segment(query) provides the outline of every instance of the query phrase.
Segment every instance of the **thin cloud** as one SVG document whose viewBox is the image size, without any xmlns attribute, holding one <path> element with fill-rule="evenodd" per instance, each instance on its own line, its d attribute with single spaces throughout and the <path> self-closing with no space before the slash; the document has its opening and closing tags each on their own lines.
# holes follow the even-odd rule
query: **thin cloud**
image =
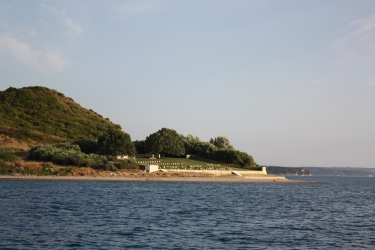
<svg viewBox="0 0 375 250">
<path fill-rule="evenodd" d="M 340 38 L 334 41 L 330 46 L 336 50 L 338 55 L 337 62 L 342 63 L 347 63 L 356 62 L 360 61 L 370 63 L 374 63 L 373 54 L 374 56 L 375 48 L 374 42 L 375 40 L 375 14 L 369 16 L 371 17 L 356 20 L 350 23 L 348 28 L 347 34 Z"/>
<path fill-rule="evenodd" d="M 45 4 L 40 4 L 39 6 L 44 9 L 52 15 L 57 21 L 65 30 L 65 37 L 71 39 L 75 39 L 81 36 L 83 31 L 83 29 L 82 25 L 78 22 L 69 17 L 68 18 L 67 11 L 64 9 L 60 9 L 53 6 L 49 6 Z"/>
<path fill-rule="evenodd" d="M 83 29 L 81 25 L 77 22 L 74 22 L 72 19 L 64 17 L 65 20 L 64 21 L 65 25 L 68 27 L 68 34 L 71 36 L 77 37 L 81 36 Z"/>
<path fill-rule="evenodd" d="M 75 40 L 81 36 L 83 32 L 83 28 L 81 24 L 69 16 L 63 8 L 57 8 L 40 2 L 39 6 L 40 10 L 39 14 L 38 23 L 35 27 L 28 27 L 28 23 L 18 23 L 16 22 L 11 25 L 0 21 L 0 27 L 3 26 L 4 32 L 0 36 L 0 52 L 6 53 L 14 58 L 18 62 L 29 66 L 35 70 L 45 74 L 50 74 L 65 71 L 72 63 L 62 53 L 58 46 L 64 51 L 64 46 Z M 44 34 L 57 39 L 49 44 L 45 43 Z M 63 45 L 58 45 L 62 40 Z"/>
<path fill-rule="evenodd" d="M 27 44 L 12 37 L 8 36 L 2 36 L 0 39 L 0 49 L 6 51 L 12 55 L 16 60 L 22 63 L 26 64 L 39 71 L 43 73 L 53 73 L 60 72 L 66 69 L 70 65 L 70 61 L 62 57 L 59 53 L 55 52 L 50 52 L 38 50 L 32 48 Z"/>
<path fill-rule="evenodd" d="M 49 65 L 55 73 L 56 72 L 60 72 L 64 70 L 70 65 L 70 61 L 66 59 L 65 59 L 59 54 L 55 52 L 50 52 L 45 54 L 43 60 L 43 64 Z"/>
</svg>

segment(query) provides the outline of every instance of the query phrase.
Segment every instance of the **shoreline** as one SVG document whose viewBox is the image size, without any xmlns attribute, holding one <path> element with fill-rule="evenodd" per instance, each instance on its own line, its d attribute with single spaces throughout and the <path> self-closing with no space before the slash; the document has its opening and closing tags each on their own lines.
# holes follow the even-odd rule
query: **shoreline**
<svg viewBox="0 0 375 250">
<path fill-rule="evenodd" d="M 169 177 L 157 176 L 21 176 L 1 175 L 0 180 L 16 180 L 21 181 L 26 180 L 49 181 L 89 181 L 112 182 L 173 182 L 196 183 L 264 183 L 287 184 L 294 184 L 311 183 L 315 182 L 300 181 L 296 180 L 289 180 L 284 177 L 251 177 L 229 176 L 213 176 L 191 177 L 182 176 L 180 177 L 173 176 Z"/>
</svg>

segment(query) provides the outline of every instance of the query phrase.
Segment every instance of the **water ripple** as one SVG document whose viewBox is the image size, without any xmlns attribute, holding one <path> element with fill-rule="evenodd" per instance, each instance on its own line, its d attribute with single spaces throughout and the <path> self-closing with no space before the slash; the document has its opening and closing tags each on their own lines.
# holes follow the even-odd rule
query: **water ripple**
<svg viewBox="0 0 375 250">
<path fill-rule="evenodd" d="M 0 249 L 130 249 L 134 248 L 153 249 L 325 249 L 372 249 L 375 244 L 375 211 L 373 195 L 375 190 L 374 182 L 361 183 L 356 178 L 354 183 L 336 182 L 315 185 L 303 184 L 298 185 L 258 184 L 181 183 L 60 182 L 44 181 L 0 181 L 1 192 L 0 197 Z"/>
</svg>

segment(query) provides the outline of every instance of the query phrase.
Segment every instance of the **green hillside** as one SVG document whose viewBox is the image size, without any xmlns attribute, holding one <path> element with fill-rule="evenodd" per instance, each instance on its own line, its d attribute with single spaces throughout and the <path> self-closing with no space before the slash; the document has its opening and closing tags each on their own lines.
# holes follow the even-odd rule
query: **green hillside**
<svg viewBox="0 0 375 250">
<path fill-rule="evenodd" d="M 83 108 L 72 99 L 57 91 L 43 87 L 26 87 L 17 89 L 10 87 L 4 91 L 0 91 L 0 137 L 4 140 L 16 140 L 19 142 L 26 142 L 30 145 L 66 141 L 70 141 L 80 139 L 95 139 L 105 131 L 111 128 L 121 129 L 120 125 L 112 123 L 108 118 L 104 118 L 100 115 L 93 111 Z"/>
</svg>

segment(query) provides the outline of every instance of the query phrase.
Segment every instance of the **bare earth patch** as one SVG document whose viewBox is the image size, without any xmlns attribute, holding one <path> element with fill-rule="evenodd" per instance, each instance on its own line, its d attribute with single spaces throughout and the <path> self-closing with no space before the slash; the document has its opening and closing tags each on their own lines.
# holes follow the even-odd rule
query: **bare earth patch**
<svg viewBox="0 0 375 250">
<path fill-rule="evenodd" d="M 3 147 L 15 148 L 28 149 L 30 148 L 28 143 L 24 141 L 20 141 L 14 138 L 9 137 L 1 134 L 0 137 L 0 146 Z M 31 145 L 36 144 L 35 142 L 31 142 L 30 141 Z"/>
</svg>

